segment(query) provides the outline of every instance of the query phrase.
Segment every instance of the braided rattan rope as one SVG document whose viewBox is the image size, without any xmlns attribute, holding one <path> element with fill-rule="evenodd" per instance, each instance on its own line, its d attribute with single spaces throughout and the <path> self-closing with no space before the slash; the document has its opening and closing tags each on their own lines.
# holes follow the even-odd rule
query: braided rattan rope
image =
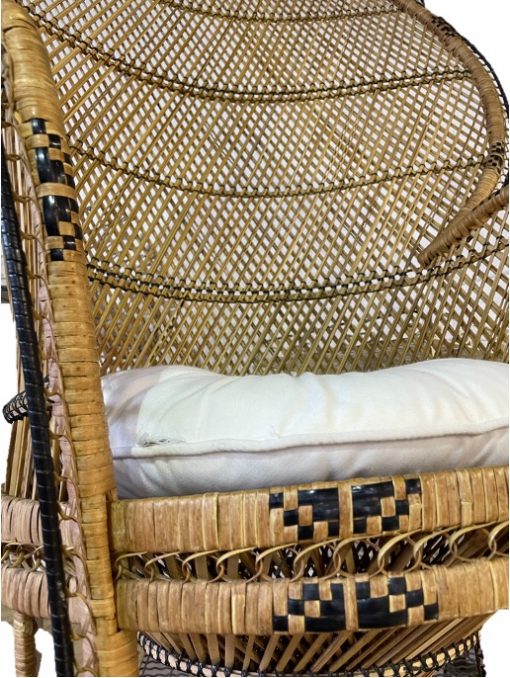
<svg viewBox="0 0 510 678">
<path fill-rule="evenodd" d="M 432 279 L 465 269 L 470 265 L 489 258 L 491 254 L 505 250 L 508 246 L 505 236 L 501 235 L 493 245 L 486 245 L 481 249 L 474 250 L 453 260 L 447 260 L 424 270 L 412 268 L 405 270 L 400 270 L 378 277 L 375 272 L 362 279 L 334 280 L 322 285 L 274 289 L 269 286 L 259 288 L 240 283 L 217 283 L 203 284 L 191 281 L 173 281 L 125 267 L 111 266 L 106 262 L 92 258 L 89 267 L 89 279 L 98 281 L 104 285 L 162 298 L 196 301 L 220 301 L 226 303 L 269 303 L 275 301 L 290 301 L 332 297 L 373 292 L 396 287 L 404 287 L 419 285 Z M 469 223 L 474 227 L 483 224 L 476 215 L 484 214 L 487 207 L 485 203 L 474 211 Z M 501 196 L 505 196 L 505 190 L 488 199 L 488 205 L 502 207 Z"/>
<path fill-rule="evenodd" d="M 333 84 L 306 88 L 302 85 L 286 90 L 271 90 L 261 91 L 257 88 L 252 90 L 243 90 L 215 85 L 197 85 L 193 81 L 187 82 L 160 75 L 156 72 L 132 65 L 107 50 L 100 49 L 67 30 L 61 28 L 55 22 L 46 19 L 37 10 L 36 5 L 30 4 L 31 13 L 36 19 L 37 23 L 72 46 L 90 54 L 95 58 L 99 58 L 107 64 L 114 64 L 117 72 L 132 76 L 136 76 L 153 85 L 173 90 L 211 100 L 252 101 L 260 100 L 266 102 L 319 100 L 353 95 L 360 93 L 383 91 L 416 85 L 467 78 L 469 71 L 462 69 L 447 69 L 423 75 L 419 74 L 407 77 L 384 79 L 358 85 Z M 181 189 L 207 193 L 212 195 L 227 194 L 225 188 L 221 193 L 206 186 L 187 186 L 185 182 L 177 182 L 173 184 Z M 282 194 L 293 195 L 301 195 L 328 190 L 322 189 L 303 188 L 300 192 L 290 190 Z M 94 157 L 93 151 L 83 148 L 84 144 L 83 140 L 77 140 L 76 150 Z M 115 167 L 114 158 L 102 160 L 108 167 Z M 369 12 L 366 16 L 377 16 L 382 12 Z M 136 176 L 136 172 L 131 173 Z"/>
<path fill-rule="evenodd" d="M 378 15 L 396 11 L 389 8 L 381 10 L 369 10 L 367 4 L 367 9 L 361 10 L 352 10 L 346 9 L 341 12 L 318 12 L 311 10 L 305 13 L 297 11 L 292 12 L 292 7 L 288 8 L 288 12 L 268 12 L 256 7 L 250 12 L 243 11 L 240 7 L 235 10 L 227 11 L 215 10 L 210 7 L 204 6 L 208 3 L 192 2 L 179 2 L 175 0 L 157 0 L 159 4 L 192 13 L 213 17 L 239 20 L 249 22 L 289 22 L 294 23 L 308 22 L 335 21 L 341 18 L 352 16 L 365 16 Z"/>
</svg>

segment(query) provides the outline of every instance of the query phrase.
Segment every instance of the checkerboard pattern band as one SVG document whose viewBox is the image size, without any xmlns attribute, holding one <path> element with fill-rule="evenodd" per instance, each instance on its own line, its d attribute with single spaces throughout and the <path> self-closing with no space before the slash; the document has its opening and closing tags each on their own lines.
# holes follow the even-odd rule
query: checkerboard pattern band
<svg viewBox="0 0 510 678">
<path fill-rule="evenodd" d="M 382 532 L 396 531 L 404 527 L 403 522 L 408 519 L 411 502 L 421 502 L 421 484 L 419 478 L 405 479 L 405 483 L 400 493 L 391 480 L 375 483 L 352 486 L 353 524 L 353 534 L 363 534 L 369 532 L 369 521 L 377 522 Z"/>
<path fill-rule="evenodd" d="M 381 579 L 360 581 L 350 584 L 339 581 L 305 582 L 290 588 L 287 600 L 282 602 L 284 608 L 286 604 L 285 614 L 275 614 L 273 618 L 273 628 L 275 632 L 290 633 L 309 632 L 313 633 L 342 631 L 349 627 L 348 616 L 357 618 L 357 624 L 360 629 L 368 629 L 403 626 L 437 620 L 439 611 L 436 589 L 425 590 L 421 578 L 414 576 L 397 575 Z"/>
<path fill-rule="evenodd" d="M 269 510 L 281 524 L 284 533 L 289 541 L 323 540 L 330 538 L 338 538 L 341 534 L 341 521 L 351 521 L 349 526 L 353 534 L 363 534 L 398 531 L 409 527 L 409 517 L 412 505 L 420 510 L 422 489 L 420 479 L 416 477 L 403 480 L 397 484 L 393 480 L 355 484 L 350 487 L 350 496 L 341 488 L 302 489 L 273 492 L 269 495 Z M 341 505 L 348 500 L 347 510 L 342 514 Z"/>
<path fill-rule="evenodd" d="M 83 236 L 79 218 L 79 210 L 74 194 L 75 185 L 71 165 L 71 159 L 66 140 L 60 135 L 47 129 L 46 120 L 35 118 L 30 121 L 30 151 L 35 169 L 38 176 L 38 186 L 37 193 L 40 201 L 47 237 L 47 252 L 51 261 L 59 261 L 74 260 L 74 255 L 69 253 L 83 252 L 82 240 Z"/>
<path fill-rule="evenodd" d="M 340 513 L 338 491 L 337 488 L 311 489 L 298 490 L 293 493 L 278 492 L 269 495 L 269 509 L 279 511 L 283 521 L 284 528 L 291 528 L 286 531 L 294 535 L 297 540 L 319 539 L 323 536 L 332 537 L 338 536 Z"/>
</svg>

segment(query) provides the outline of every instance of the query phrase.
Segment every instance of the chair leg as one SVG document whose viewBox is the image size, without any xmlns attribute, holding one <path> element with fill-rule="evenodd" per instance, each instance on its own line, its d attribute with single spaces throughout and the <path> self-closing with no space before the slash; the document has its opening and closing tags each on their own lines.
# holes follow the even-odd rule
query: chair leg
<svg viewBox="0 0 510 678">
<path fill-rule="evenodd" d="M 17 612 L 13 612 L 13 624 L 15 648 L 15 667 L 17 676 L 37 676 L 40 662 L 40 653 L 36 650 L 35 639 L 35 634 L 37 630 L 37 626 L 34 620 L 30 617 L 24 614 Z"/>
</svg>

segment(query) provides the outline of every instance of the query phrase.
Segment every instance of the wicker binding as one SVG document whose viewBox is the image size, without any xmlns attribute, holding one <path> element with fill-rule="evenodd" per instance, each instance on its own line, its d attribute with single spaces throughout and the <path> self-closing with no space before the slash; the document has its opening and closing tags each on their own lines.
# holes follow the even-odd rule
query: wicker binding
<svg viewBox="0 0 510 678">
<path fill-rule="evenodd" d="M 414 0 L 80 0 L 3 0 L 4 71 L 2 133 L 33 310 L 31 314 L 41 365 L 39 390 L 48 407 L 52 456 L 68 605 L 76 675 L 138 675 L 137 630 L 165 657 L 173 656 L 192 673 L 387 675 L 432 675 L 444 663 L 469 652 L 486 617 L 508 603 L 508 474 L 505 468 L 469 469 L 188 497 L 117 500 L 99 377 L 114 370 L 166 363 L 187 363 L 231 374 L 368 370 L 437 357 L 460 356 L 505 361 L 508 355 L 506 124 L 504 98 L 493 72 L 479 55 L 451 26 Z M 17 674 L 32 676 L 37 666 L 32 633 L 50 617 L 47 546 L 31 452 L 32 404 L 21 396 L 5 410 L 14 425 L 2 504 L 2 600 L 14 612 Z M 20 342 L 21 361 L 26 368 L 27 346 Z M 12 305 L 21 303 L 11 283 Z"/>
</svg>

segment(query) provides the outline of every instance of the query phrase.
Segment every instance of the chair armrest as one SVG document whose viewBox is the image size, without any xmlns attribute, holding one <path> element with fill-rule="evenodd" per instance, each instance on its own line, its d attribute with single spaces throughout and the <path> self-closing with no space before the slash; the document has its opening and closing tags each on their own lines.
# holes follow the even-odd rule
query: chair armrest
<svg viewBox="0 0 510 678">
<path fill-rule="evenodd" d="M 419 261 L 423 266 L 427 266 L 439 255 L 446 253 L 451 246 L 457 243 L 470 233 L 479 229 L 490 220 L 493 215 L 507 206 L 509 199 L 509 187 L 507 182 L 502 188 L 492 194 L 478 206 L 471 210 L 463 210 L 430 244 L 419 256 Z"/>
<path fill-rule="evenodd" d="M 137 675 L 136 636 L 117 631 L 107 518 L 107 504 L 115 495 L 115 483 L 100 384 L 99 363 L 78 204 L 64 119 L 46 51 L 36 27 L 24 9 L 12 0 L 2 2 L 3 41 L 5 52 L 7 102 L 3 136 L 7 151 L 8 170 L 11 175 L 27 257 L 25 273 L 35 291 L 35 306 L 32 318 L 38 328 L 36 343 L 31 349 L 42 357 L 44 375 L 49 377 L 50 391 L 56 394 L 51 413 L 52 439 L 59 442 L 54 458 L 62 465 L 56 471 L 73 512 L 75 541 L 65 567 L 72 569 L 78 593 L 86 604 L 81 605 L 84 632 L 83 653 L 75 671 L 107 676 L 118 670 L 120 654 L 123 675 Z M 25 184 L 18 179 L 28 165 Z M 78 594 L 66 592 L 68 599 Z M 23 463 L 30 463 L 26 454 Z"/>
</svg>

